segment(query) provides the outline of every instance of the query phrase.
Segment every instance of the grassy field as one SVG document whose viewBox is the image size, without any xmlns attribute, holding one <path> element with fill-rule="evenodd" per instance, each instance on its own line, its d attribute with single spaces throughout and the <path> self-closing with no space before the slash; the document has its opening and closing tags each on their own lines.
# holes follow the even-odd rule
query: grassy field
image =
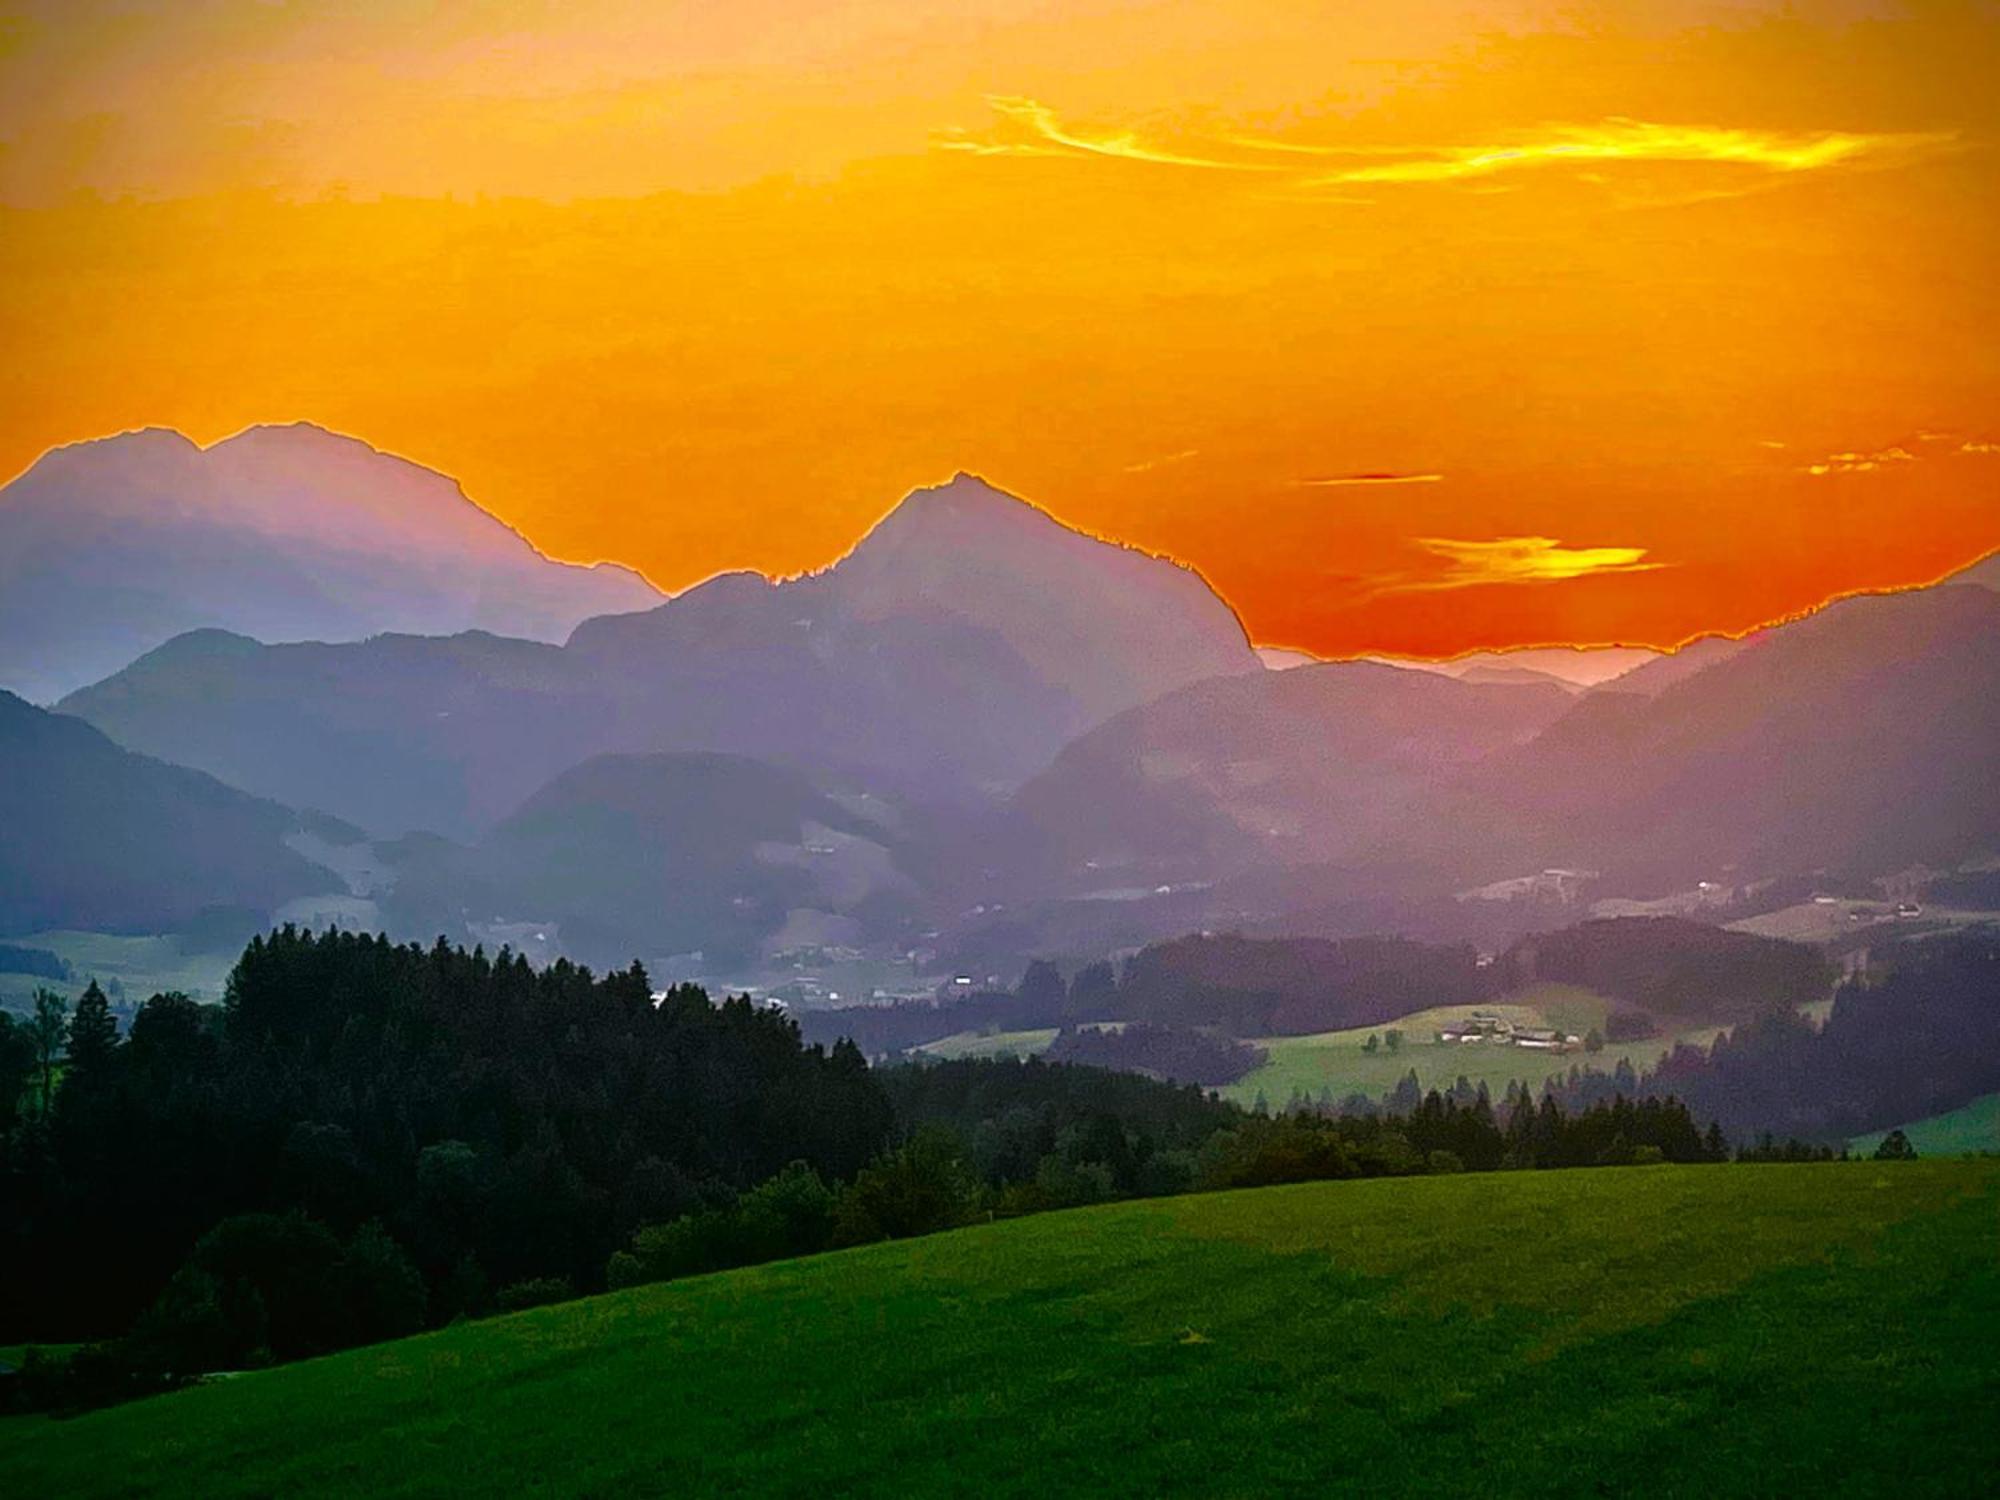
<svg viewBox="0 0 2000 1500">
<path fill-rule="evenodd" d="M 2000 1094 L 1991 1094 L 1974 1100 L 1958 1109 L 1901 1126 L 1919 1156 L 1950 1156 L 2000 1152 Z M 1888 1132 L 1883 1131 L 1849 1141 L 1849 1149 L 1858 1154 L 1872 1154 Z"/>
<path fill-rule="evenodd" d="M 0 1425 L 0 1490 L 25 1495 L 521 1494 L 1437 1494 L 1983 1494 L 2000 1462 L 2000 1162 L 1617 1169 L 1316 1184 L 1084 1209 L 590 1299 L 219 1383 L 63 1422 L 34 1419 Z"/>
<path fill-rule="evenodd" d="M 219 1002 L 237 953 L 188 954 L 177 937 L 153 935 L 127 936 L 88 932 L 54 931 L 8 940 L 19 945 L 54 952 L 71 966 L 75 977 L 70 983 L 25 975 L 0 972 L 0 1006 L 17 1010 L 30 1009 L 35 988 L 46 987 L 73 1001 L 93 976 L 108 987 L 114 978 L 122 985 L 125 1001 L 136 1005 L 158 992 L 178 990 L 204 1002 Z"/>
<path fill-rule="evenodd" d="M 1031 1057 L 1047 1049 L 1058 1034 L 1055 1028 L 1012 1031 L 969 1031 L 954 1034 L 923 1045 L 913 1050 L 928 1056 L 944 1060 L 956 1060 L 968 1058 Z"/>
<path fill-rule="evenodd" d="M 1593 1057 L 1580 1051 L 1560 1056 L 1493 1044 L 1437 1043 L 1435 1033 L 1447 1023 L 1462 1021 L 1475 1009 L 1487 1009 L 1518 1025 L 1556 1027 L 1579 1037 L 1603 1025 L 1610 1003 L 1592 990 L 1544 982 L 1512 995 L 1502 1004 L 1432 1008 L 1380 1025 L 1310 1035 L 1251 1039 L 1266 1051 L 1266 1063 L 1223 1091 L 1223 1096 L 1248 1107 L 1261 1095 L 1273 1109 L 1282 1108 L 1296 1091 L 1315 1099 L 1328 1088 L 1336 1101 L 1356 1091 L 1378 1099 L 1414 1068 L 1423 1089 L 1449 1089 L 1461 1074 L 1475 1084 L 1484 1081 L 1497 1099 L 1509 1082 L 1525 1080 L 1538 1086 L 1548 1075 L 1585 1063 L 1609 1072 L 1622 1056 L 1642 1071 L 1682 1039 L 1707 1044 L 1717 1032 L 1712 1028 L 1611 1046 Z M 1392 1028 L 1404 1032 L 1404 1042 L 1394 1053 L 1384 1047 L 1371 1054 L 1362 1049 L 1368 1035 L 1382 1035 Z"/>
</svg>

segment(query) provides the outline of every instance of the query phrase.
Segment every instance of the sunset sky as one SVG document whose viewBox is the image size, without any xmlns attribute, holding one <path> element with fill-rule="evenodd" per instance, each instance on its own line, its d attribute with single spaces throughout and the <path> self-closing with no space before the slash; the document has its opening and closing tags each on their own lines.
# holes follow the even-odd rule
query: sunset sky
<svg viewBox="0 0 2000 1500">
<path fill-rule="evenodd" d="M 441 469 L 555 556 L 627 561 L 670 590 L 733 566 L 784 574 L 827 563 L 906 490 L 968 468 L 1084 527 L 1192 562 L 1238 607 L 1256 639 L 1342 655 L 1579 640 L 1661 644 L 1792 613 L 1839 591 L 1928 580 L 2000 544 L 2000 5 L 1443 3 L 802 0 L 159 0 L 0 0 L 0 472 L 15 474 L 51 445 L 143 425 L 173 425 L 206 443 L 255 422 L 308 418 Z"/>
</svg>

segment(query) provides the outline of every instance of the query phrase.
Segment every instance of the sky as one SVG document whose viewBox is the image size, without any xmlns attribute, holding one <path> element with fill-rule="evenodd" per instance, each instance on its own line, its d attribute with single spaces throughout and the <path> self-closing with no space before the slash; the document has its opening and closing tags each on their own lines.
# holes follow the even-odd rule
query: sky
<svg viewBox="0 0 2000 1500">
<path fill-rule="evenodd" d="M 626 561 L 669 590 L 742 566 L 781 576 L 829 563 L 906 491 L 967 468 L 1083 527 L 1190 562 L 1236 606 L 1256 640 L 1339 656 L 1579 641 L 1669 645 L 1709 630 L 1741 631 L 1847 591 L 1929 581 L 2000 544 L 2000 5 L 1971 4 L 1233 0 L 1203 4 L 1109 0 L 735 0 L 732 4 L 615 0 L 0 0 L 0 473 L 15 474 L 51 445 L 156 424 L 211 442 L 258 421 L 313 420 L 440 469 L 554 556 Z"/>
</svg>

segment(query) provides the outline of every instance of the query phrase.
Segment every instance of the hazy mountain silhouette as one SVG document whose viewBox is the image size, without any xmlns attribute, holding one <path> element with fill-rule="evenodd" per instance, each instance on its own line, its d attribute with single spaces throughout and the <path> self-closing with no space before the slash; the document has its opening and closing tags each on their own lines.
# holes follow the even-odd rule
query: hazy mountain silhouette
<svg viewBox="0 0 2000 1500">
<path fill-rule="evenodd" d="M 852 942 L 912 907 L 916 887 L 896 861 L 897 832 L 884 810 L 827 795 L 800 774 L 743 757 L 695 753 L 596 757 L 559 775 L 472 848 L 414 839 L 398 852 L 399 873 L 389 910 L 410 930 L 465 931 L 470 924 L 498 919 L 558 929 L 564 950 L 596 963 L 700 950 L 708 963 L 742 963 L 790 932 L 795 942 Z"/>
<path fill-rule="evenodd" d="M 1588 867 L 1629 888 L 1835 869 L 1881 874 L 1919 861 L 1945 866 L 2000 847 L 2000 779 L 1993 763 L 2000 740 L 2000 595 L 1976 587 L 1944 586 L 1843 600 L 1801 620 L 1757 633 L 1730 654 L 1652 697 L 1608 691 L 1590 694 L 1527 746 L 1499 753 L 1422 810 L 1401 846 L 1418 842 L 1480 879 L 1557 864 Z"/>
<path fill-rule="evenodd" d="M 1573 687 L 1524 673 L 1521 681 L 1482 682 L 1368 662 L 1325 664 L 1202 682 L 1120 715 L 1073 743 L 1014 798 L 1014 815 L 1035 830 L 1030 845 L 1056 861 L 1044 874 L 1067 885 L 1119 886 L 1215 878 L 1263 861 L 1291 864 L 1339 860 L 1383 838 L 1419 793 L 1503 747 L 1527 742 L 1573 703 Z"/>
<path fill-rule="evenodd" d="M 1689 642 L 1673 652 L 1661 654 L 1601 684 L 1601 691 L 1653 696 L 1737 654 L 1754 637 L 1735 638 L 1710 634 Z"/>
<path fill-rule="evenodd" d="M 1025 503 L 962 474 L 946 486 L 914 492 L 846 557 L 820 573 L 777 584 L 749 574 L 723 575 L 652 610 L 584 622 L 562 649 L 480 635 L 268 647 L 213 631 L 175 641 L 63 704 L 124 744 L 192 765 L 287 803 L 325 808 L 388 836 L 416 828 L 474 838 L 557 772 L 599 752 L 714 751 L 824 771 L 878 790 L 945 799 L 1010 788 L 1044 766 L 1069 738 L 1115 712 L 1216 673 L 1262 674 L 1234 613 L 1193 573 L 1175 564 L 1079 534 Z"/>
<path fill-rule="evenodd" d="M 1972 584 L 1994 591 L 2000 591 L 2000 550 L 1988 554 L 1946 580 L 1947 583 Z"/>
<path fill-rule="evenodd" d="M 558 564 L 467 498 L 453 479 L 308 424 L 254 428 L 204 449 L 174 431 L 149 429 L 53 450 L 0 491 L 0 684 L 45 702 L 123 667 L 142 653 L 189 629 L 218 626 L 263 640 L 354 640 L 385 630 L 441 634 L 473 628 L 556 641 L 587 615 L 649 606 L 661 596 L 624 567 Z"/>
<path fill-rule="evenodd" d="M 84 722 L 40 709 L 0 690 L 0 934 L 68 927 L 141 932 L 175 930 L 215 908 L 247 909 L 263 918 L 292 897 L 335 890 L 340 882 L 286 845 L 286 838 L 305 831 L 340 839 L 356 836 L 325 818 L 305 818 L 282 806 L 246 795 L 206 775 L 126 751 Z"/>
</svg>

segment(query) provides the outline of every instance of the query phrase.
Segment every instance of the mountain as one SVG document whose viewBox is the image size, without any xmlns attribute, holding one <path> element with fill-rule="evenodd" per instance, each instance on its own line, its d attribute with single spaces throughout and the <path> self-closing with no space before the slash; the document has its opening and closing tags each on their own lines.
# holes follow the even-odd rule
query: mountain
<svg viewBox="0 0 2000 1500">
<path fill-rule="evenodd" d="M 145 932 L 172 931 L 222 909 L 247 910 L 265 918 L 286 900 L 338 888 L 340 881 L 290 847 L 302 835 L 352 837 L 350 831 L 229 788 L 207 775 L 122 750 L 90 725 L 34 707 L 12 693 L 0 692 L 0 933 L 15 934 L 56 927 Z"/>
<path fill-rule="evenodd" d="M 1739 880 L 1828 869 L 1878 875 L 1921 862 L 1944 867 L 2000 849 L 2000 594 L 1976 587 L 1940 587 L 1842 600 L 1802 620 L 1758 632 L 1731 654 L 1651 697 L 1614 692 L 1591 693 L 1529 745 L 1503 752 L 1469 772 L 1406 826 L 1405 853 L 1417 842 L 1476 881 L 1561 865 L 1599 870 L 1618 888 L 1690 888 L 1698 879 Z"/>
<path fill-rule="evenodd" d="M 857 942 L 867 924 L 893 919 L 912 905 L 916 885 L 897 862 L 898 829 L 888 809 L 819 790 L 803 775 L 742 757 L 698 753 L 599 756 L 561 773 L 472 848 L 413 838 L 394 851 L 398 872 L 388 911 L 406 930 L 467 932 L 488 921 L 556 934 L 562 951 L 594 963 L 623 964 L 635 954 L 655 956 L 701 951 L 708 962 L 741 965 L 765 948 Z"/>
<path fill-rule="evenodd" d="M 473 634 L 444 639 L 390 636 L 353 644 L 269 646 L 211 632 L 178 640 L 63 703 L 126 745 L 202 768 L 264 795 L 337 813 L 388 837 L 417 829 L 474 840 L 553 775 L 596 754 L 709 751 L 829 774 L 863 789 L 952 801 L 1009 789 L 1042 768 L 1070 738 L 1115 713 L 1206 676 L 1263 674 L 1234 613 L 1189 569 L 1077 533 L 1028 504 L 966 476 L 908 497 L 845 557 L 822 572 L 780 583 L 743 573 L 720 576 L 649 611 L 590 619 L 560 648 Z"/>
<path fill-rule="evenodd" d="M 1552 682 L 1477 682 L 1368 662 L 1324 663 L 1199 683 L 1120 715 L 1069 745 L 1050 768 L 1024 786 L 1012 802 L 1022 842 L 1050 862 L 1037 878 L 1073 887 L 1141 887 L 1209 880 L 1261 863 L 1295 864 L 1338 860 L 1378 843 L 1419 793 L 1505 746 L 1527 742 L 1575 701 L 1569 685 Z"/>
<path fill-rule="evenodd" d="M 2000 591 L 2000 551 L 1994 551 L 1947 579 L 1946 583 L 1975 585 L 1994 591 Z"/>
<path fill-rule="evenodd" d="M 1238 618 L 1196 573 L 1176 563 L 1072 530 L 1046 512 L 962 472 L 943 485 L 913 491 L 841 560 L 822 572 L 774 585 L 752 575 L 728 575 L 645 613 L 587 621 L 572 636 L 568 649 L 613 684 L 648 684 L 667 659 L 700 661 L 707 670 L 694 687 L 719 693 L 719 702 L 685 692 L 682 710 L 708 722 L 716 749 L 746 737 L 731 724 L 754 711 L 748 744 L 787 743 L 808 722 L 813 757 L 858 774 L 884 770 L 903 783 L 974 782 L 1002 790 L 1040 769 L 1063 743 L 1114 714 L 1200 679 L 1262 670 Z"/>
<path fill-rule="evenodd" d="M 266 645 L 226 631 L 204 630 L 177 637 L 106 681 L 71 696 L 60 705 L 124 744 L 175 763 L 198 767 L 243 790 L 282 802 L 326 809 L 384 838 L 417 829 L 472 839 L 559 771 L 617 744 L 606 701 L 589 680 L 573 680 L 560 647 L 473 632 L 445 638 L 385 634 L 360 643 Z"/>
<path fill-rule="evenodd" d="M 1687 643 L 1674 651 L 1658 655 L 1604 682 L 1602 691 L 1653 696 L 1736 654 L 1746 645 L 1750 637 L 1735 638 L 1710 634 Z"/>
<path fill-rule="evenodd" d="M 1550 646 L 1476 651 L 1445 660 L 1392 657 L 1375 658 L 1391 665 L 1409 667 L 1472 680 L 1521 680 L 1525 676 L 1554 678 L 1580 690 L 1597 686 L 1656 658 L 1660 653 L 1647 648 L 1615 646 Z"/>
<path fill-rule="evenodd" d="M 106 675 L 176 635 L 201 627 L 223 628 L 264 640 L 354 640 L 385 631 L 443 634 L 474 628 L 557 641 L 586 616 L 655 605 L 659 593 L 629 569 L 556 563 L 474 503 L 446 476 L 308 424 L 255 427 L 204 449 L 172 430 L 148 429 L 53 450 L 0 491 L 0 684 L 45 702 Z"/>
</svg>

